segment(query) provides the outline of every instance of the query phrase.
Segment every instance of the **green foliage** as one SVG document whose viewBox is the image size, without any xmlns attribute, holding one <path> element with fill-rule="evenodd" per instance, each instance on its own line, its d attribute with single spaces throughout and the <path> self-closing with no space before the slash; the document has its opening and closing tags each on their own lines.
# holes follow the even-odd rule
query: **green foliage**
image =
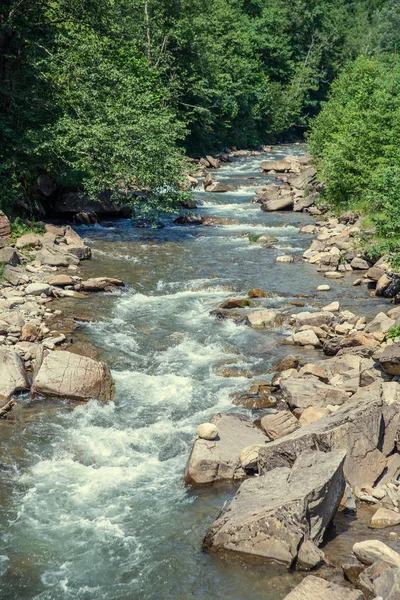
<svg viewBox="0 0 400 600">
<path fill-rule="evenodd" d="M 386 335 L 386 339 L 394 339 L 398 337 L 400 337 L 400 325 L 397 325 L 389 330 L 389 331 Z"/>
<path fill-rule="evenodd" d="M 245 146 L 302 134 L 310 116 L 316 115 L 332 81 L 346 57 L 358 51 L 355 41 L 380 2 L 354 0 L 129 0 L 3 0 L 0 9 L 0 206 L 9 210 L 15 202 L 31 205 L 35 199 L 34 182 L 39 174 L 48 173 L 60 184 L 80 185 L 94 199 L 102 192 L 123 191 L 127 202 L 139 202 L 140 211 L 174 210 L 185 198 L 182 183 L 183 172 L 188 169 L 184 153 L 202 153 L 228 145 Z M 149 191 L 145 201 L 137 199 L 137 189 Z"/>
<path fill-rule="evenodd" d="M 31 233 L 43 234 L 45 231 L 44 225 L 41 223 L 33 221 L 22 219 L 20 217 L 16 217 L 10 224 L 11 229 L 12 239 L 15 240 L 22 236 L 26 234 Z"/>
</svg>

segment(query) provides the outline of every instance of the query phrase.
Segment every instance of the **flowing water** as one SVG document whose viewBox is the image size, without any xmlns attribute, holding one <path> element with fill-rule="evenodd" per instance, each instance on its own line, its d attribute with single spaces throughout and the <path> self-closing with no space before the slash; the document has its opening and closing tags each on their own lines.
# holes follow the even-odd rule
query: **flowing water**
<svg viewBox="0 0 400 600">
<path fill-rule="evenodd" d="M 63 301 L 63 310 L 95 314 L 96 322 L 80 324 L 78 336 L 100 347 L 113 372 L 117 388 L 116 401 L 103 406 L 95 402 L 73 408 L 68 403 L 23 401 L 14 420 L 1 424 L 1 501 L 0 596 L 2 600 L 137 600 L 207 600 L 281 600 L 303 575 L 287 573 L 276 566 L 243 562 L 237 558 L 208 555 L 200 551 L 203 534 L 234 490 L 227 488 L 185 489 L 181 479 L 197 426 L 219 411 L 245 411 L 232 405 L 231 392 L 248 389 L 249 380 L 243 377 L 224 378 L 215 373 L 225 366 L 244 369 L 256 379 L 269 379 L 272 365 L 288 352 L 288 347 L 280 344 L 288 331 L 258 331 L 210 316 L 209 312 L 230 295 L 243 295 L 255 285 L 270 292 L 261 305 L 286 309 L 298 295 L 308 295 L 306 307 L 324 304 L 338 298 L 344 307 L 366 314 L 379 310 L 360 288 L 351 288 L 351 278 L 332 283 L 332 291 L 319 298 L 314 289 L 323 281 L 314 267 L 299 261 L 289 264 L 276 264 L 279 254 L 301 254 L 311 237 L 299 233 L 297 225 L 311 222 L 310 216 L 292 213 L 265 213 L 251 201 L 256 186 L 272 181 L 259 170 L 264 156 L 237 159 L 218 170 L 218 179 L 238 186 L 233 193 L 215 194 L 195 192 L 201 213 L 240 221 L 216 227 L 176 226 L 168 219 L 162 229 L 136 229 L 128 220 L 79 229 L 93 247 L 94 260 L 85 265 L 86 276 L 105 275 L 121 277 L 127 284 L 123 291 L 95 296 L 84 302 Z M 336 520 L 336 539 L 331 543 L 332 555 L 348 556 L 354 536 L 352 519 L 341 514 Z M 278 239 L 273 249 L 249 242 L 248 233 L 265 233 Z M 280 147 L 269 157 L 276 158 L 305 151 L 301 146 Z M 359 527 L 356 536 L 368 536 L 368 532 Z"/>
</svg>

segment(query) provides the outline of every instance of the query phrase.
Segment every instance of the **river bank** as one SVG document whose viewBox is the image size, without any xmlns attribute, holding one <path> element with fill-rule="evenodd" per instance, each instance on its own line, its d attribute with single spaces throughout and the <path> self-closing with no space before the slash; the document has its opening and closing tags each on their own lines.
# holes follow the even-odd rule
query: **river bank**
<svg viewBox="0 0 400 600">
<path fill-rule="evenodd" d="M 94 322 L 79 321 L 78 337 L 103 349 L 102 359 L 110 366 L 116 385 L 116 402 L 100 406 L 93 402 L 71 409 L 57 404 L 57 412 L 25 410 L 21 426 L 3 436 L 8 465 L 18 464 L 18 470 L 6 469 L 1 473 L 5 491 L 2 509 L 2 522 L 13 521 L 3 548 L 5 574 L 1 581 L 3 596 L 12 598 L 16 588 L 20 598 L 44 597 L 59 598 L 77 597 L 128 598 L 133 594 L 141 598 L 227 597 L 283 598 L 305 574 L 288 574 L 276 565 L 242 564 L 241 560 L 199 553 L 203 536 L 222 507 L 235 491 L 231 486 L 186 490 L 182 484 L 182 475 L 197 426 L 219 412 L 244 413 L 254 419 L 267 411 L 233 406 L 230 394 L 247 394 L 247 384 L 271 381 L 274 364 L 295 349 L 281 343 L 293 333 L 290 324 L 272 329 L 255 329 L 210 315 L 230 296 L 241 297 L 256 286 L 268 292 L 266 298 L 255 300 L 267 310 L 296 312 L 295 303 L 304 303 L 303 312 L 339 300 L 342 308 L 371 319 L 385 301 L 372 301 L 360 287 L 352 287 L 352 274 L 336 281 L 323 280 L 315 267 L 296 258 L 306 252 L 315 234 L 300 232 L 299 227 L 315 224 L 313 217 L 304 213 L 266 213 L 250 202 L 256 186 L 274 182 L 259 169 L 262 156 L 237 160 L 219 169 L 218 177 L 236 190 L 224 193 L 196 192 L 200 214 L 237 221 L 212 227 L 178 225 L 167 221 L 163 230 L 137 230 L 124 221 L 77 229 L 93 250 L 94 260 L 83 263 L 85 281 L 111 272 L 125 281 L 126 287 L 113 294 L 90 296 Z M 358 520 L 346 513 L 339 513 L 334 522 L 341 533 L 323 549 L 329 559 L 349 557 L 354 540 L 371 536 L 366 527 L 370 518 Z M 65 314 L 82 309 L 82 299 L 65 298 L 57 301 Z M 274 236 L 278 241 L 265 248 L 262 243 L 251 243 L 248 234 Z M 298 347 L 294 351 L 308 357 L 307 362 L 320 360 L 320 349 Z M 271 159 L 297 150 L 283 147 L 271 152 Z M 276 259 L 284 254 L 294 256 L 294 262 L 277 264 Z M 316 287 L 328 281 L 331 290 L 317 293 Z M 79 566 L 79 560 L 91 565 L 91 573 Z M 359 508 L 362 515 L 370 510 L 368 506 Z"/>
</svg>

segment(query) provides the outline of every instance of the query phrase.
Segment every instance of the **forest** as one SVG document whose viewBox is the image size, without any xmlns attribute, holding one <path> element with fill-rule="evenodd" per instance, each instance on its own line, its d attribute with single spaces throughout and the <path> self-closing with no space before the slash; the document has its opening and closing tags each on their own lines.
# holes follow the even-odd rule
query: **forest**
<svg viewBox="0 0 400 600">
<path fill-rule="evenodd" d="M 233 147 L 253 147 L 263 143 L 298 140 L 307 137 L 327 185 L 327 198 L 335 207 L 375 201 L 379 185 L 393 193 L 393 183 L 400 188 L 398 170 L 398 108 L 399 72 L 396 55 L 400 18 L 400 0 L 130 0 L 2 0 L 0 11 L 0 208 L 7 210 L 29 205 L 38 175 L 46 172 L 59 186 L 77 185 L 93 198 L 105 190 L 124 189 L 126 201 L 131 203 L 135 189 L 153 190 L 153 205 L 164 210 L 173 209 L 181 199 L 180 180 L 189 167 L 186 157 Z"/>
</svg>

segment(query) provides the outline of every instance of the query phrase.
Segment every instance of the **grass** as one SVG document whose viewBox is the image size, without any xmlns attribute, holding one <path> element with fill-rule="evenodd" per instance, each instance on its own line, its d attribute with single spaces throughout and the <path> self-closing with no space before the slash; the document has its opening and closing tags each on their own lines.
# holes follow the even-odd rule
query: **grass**
<svg viewBox="0 0 400 600">
<path fill-rule="evenodd" d="M 44 225 L 41 223 L 30 220 L 24 220 L 17 216 L 10 224 L 13 241 L 17 239 L 23 235 L 30 233 L 42 234 L 45 232 Z"/>
<path fill-rule="evenodd" d="M 400 337 L 400 325 L 398 325 L 390 329 L 386 336 L 386 339 L 394 339 L 398 337 Z"/>
</svg>

